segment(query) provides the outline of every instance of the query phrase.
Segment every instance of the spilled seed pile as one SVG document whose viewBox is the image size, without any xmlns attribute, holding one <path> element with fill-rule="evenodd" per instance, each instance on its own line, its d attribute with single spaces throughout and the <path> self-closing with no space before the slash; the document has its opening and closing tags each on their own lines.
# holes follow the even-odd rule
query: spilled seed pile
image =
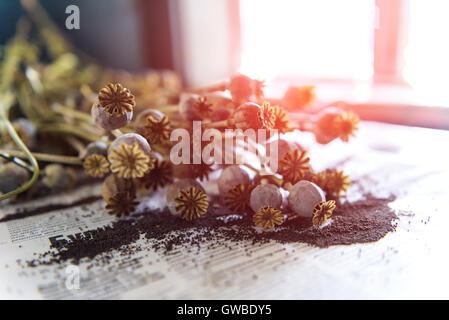
<svg viewBox="0 0 449 320">
<path fill-rule="evenodd" d="M 282 243 L 291 243 L 300 242 L 319 247 L 326 247 L 334 245 L 372 242 L 377 241 L 396 228 L 395 222 L 398 217 L 388 205 L 394 198 L 382 199 L 369 196 L 364 200 L 339 205 L 335 211 L 330 224 L 321 228 L 313 227 L 310 220 L 298 217 L 291 217 L 280 227 L 273 231 L 261 231 L 253 226 L 251 216 L 224 214 L 223 209 L 216 207 L 210 209 L 208 214 L 197 220 L 188 222 L 172 215 L 166 210 L 162 211 L 141 213 L 128 218 L 115 221 L 111 225 L 85 233 L 69 242 L 67 241 L 53 242 L 51 250 L 28 262 L 31 267 L 43 264 L 59 264 L 64 262 L 79 263 L 82 258 L 92 259 L 100 255 L 104 256 L 103 263 L 108 262 L 117 251 L 121 254 L 126 254 L 130 249 L 130 245 L 136 242 L 142 236 L 151 242 L 152 249 L 166 254 L 173 250 L 183 248 L 190 250 L 198 249 L 211 243 L 238 243 L 244 241 L 248 241 L 254 244 L 262 244 L 272 240 Z M 137 251 L 149 249 L 137 247 Z"/>
</svg>

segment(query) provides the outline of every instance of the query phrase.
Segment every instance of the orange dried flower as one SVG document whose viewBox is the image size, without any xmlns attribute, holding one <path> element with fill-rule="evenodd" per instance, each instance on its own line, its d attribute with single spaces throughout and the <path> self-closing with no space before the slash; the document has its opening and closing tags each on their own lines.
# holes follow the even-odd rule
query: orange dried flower
<svg viewBox="0 0 449 320">
<path fill-rule="evenodd" d="M 284 216 L 280 210 L 268 206 L 260 209 L 253 217 L 253 222 L 254 222 L 256 226 L 266 229 L 272 229 L 277 226 L 282 224 L 284 220 Z"/>
<path fill-rule="evenodd" d="M 107 203 L 106 208 L 109 214 L 118 216 L 118 217 L 122 216 L 126 216 L 134 212 L 139 203 L 136 199 L 135 195 L 127 191 L 123 192 L 119 192 L 113 196 L 109 198 Z"/>
<path fill-rule="evenodd" d="M 346 192 L 351 184 L 349 176 L 345 176 L 344 171 L 333 170 L 329 170 L 326 174 L 326 190 L 329 194 L 334 195 L 338 197 L 340 197 L 340 196 L 342 192 Z"/>
<path fill-rule="evenodd" d="M 334 126 L 336 130 L 339 134 L 339 136 L 343 141 L 348 142 L 350 136 L 355 136 L 355 131 L 358 130 L 358 126 L 360 121 L 359 117 L 351 111 L 349 111 L 341 114 L 335 118 L 334 122 Z"/>
<path fill-rule="evenodd" d="M 208 196 L 201 190 L 192 186 L 185 189 L 179 191 L 178 195 L 175 199 L 176 204 L 175 210 L 179 213 L 181 218 L 190 221 L 194 219 L 198 218 L 202 215 L 206 214 L 209 206 Z"/>
<path fill-rule="evenodd" d="M 279 164 L 279 174 L 281 174 L 285 181 L 287 181 L 294 185 L 295 184 L 306 176 L 306 175 L 310 170 L 310 163 L 309 165 L 310 158 L 307 157 L 307 152 L 299 149 L 297 149 L 287 153 L 284 157 Z"/>
<path fill-rule="evenodd" d="M 342 192 L 346 191 L 350 185 L 350 180 L 349 176 L 346 176 L 343 171 L 339 171 L 334 169 L 328 169 L 313 175 L 311 181 L 318 185 L 322 189 L 326 192 L 327 195 L 332 196 L 339 197 Z"/>
<path fill-rule="evenodd" d="M 313 224 L 313 225 L 317 227 L 322 225 L 332 216 L 333 212 L 336 207 L 334 199 L 326 202 L 322 202 L 315 206 L 312 220 Z"/>
<path fill-rule="evenodd" d="M 250 211 L 250 200 L 251 192 L 255 187 L 251 184 L 247 183 L 245 184 L 238 184 L 229 190 L 224 199 L 225 204 L 231 211 L 236 212 L 245 212 Z"/>
<path fill-rule="evenodd" d="M 273 125 L 272 129 L 277 129 L 280 133 L 284 133 L 290 131 L 291 131 L 291 129 L 289 125 L 288 115 L 286 111 L 280 107 L 278 106 L 272 106 L 273 109 L 275 117 L 274 125 Z"/>
<path fill-rule="evenodd" d="M 113 148 L 110 152 L 108 158 L 111 164 L 111 171 L 117 174 L 119 178 L 123 178 L 127 179 L 134 178 L 140 178 L 144 176 L 146 172 L 154 167 L 154 163 L 155 159 L 149 157 L 140 149 L 138 144 L 136 142 L 130 145 L 122 142 L 118 148 Z"/>
<path fill-rule="evenodd" d="M 99 102 L 102 108 L 106 110 L 110 114 L 119 114 L 123 115 L 127 112 L 131 112 L 135 106 L 135 98 L 133 94 L 126 88 L 125 88 L 119 83 L 114 84 L 110 83 L 105 87 L 100 90 L 98 97 Z"/>
<path fill-rule="evenodd" d="M 316 86 L 310 85 L 309 86 L 289 87 L 284 96 L 283 101 L 286 107 L 290 110 L 299 110 L 311 104 L 316 98 L 314 90 Z"/>
<path fill-rule="evenodd" d="M 269 102 L 264 102 L 261 107 L 261 108 L 258 113 L 259 122 L 262 124 L 263 128 L 270 129 L 274 127 L 275 123 L 276 117 L 274 108 L 272 107 L 271 106 Z"/>
<path fill-rule="evenodd" d="M 83 166 L 85 170 L 85 172 L 93 177 L 97 178 L 101 178 L 105 176 L 109 171 L 109 163 L 103 155 L 93 154 L 89 156 L 83 161 Z"/>
</svg>

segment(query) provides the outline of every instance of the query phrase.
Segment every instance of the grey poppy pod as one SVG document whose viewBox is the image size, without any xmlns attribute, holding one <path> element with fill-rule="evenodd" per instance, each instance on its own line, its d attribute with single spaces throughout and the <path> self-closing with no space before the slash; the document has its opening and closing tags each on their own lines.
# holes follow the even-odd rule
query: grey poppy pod
<svg viewBox="0 0 449 320">
<path fill-rule="evenodd" d="M 183 93 L 180 97 L 179 107 L 179 111 L 183 118 L 190 121 L 195 120 L 199 120 L 201 119 L 201 115 L 197 114 L 194 107 L 196 102 L 200 97 L 201 96 L 197 94 L 187 93 Z"/>
<path fill-rule="evenodd" d="M 124 127 L 132 120 L 133 115 L 133 111 L 126 111 L 122 114 L 123 113 L 112 113 L 112 114 L 102 107 L 98 100 L 93 105 L 91 110 L 91 114 L 95 124 L 106 130 L 110 130 L 109 131 Z"/>
<path fill-rule="evenodd" d="M 164 115 L 161 111 L 154 109 L 147 109 L 140 113 L 139 113 L 135 121 L 136 125 L 139 128 L 141 128 L 146 125 L 147 117 L 152 116 L 157 120 L 159 121 L 160 120 L 164 117 Z"/>
<path fill-rule="evenodd" d="M 278 155 L 278 160 L 281 161 L 287 153 L 296 150 L 296 149 L 303 150 L 303 148 L 299 143 L 290 141 L 283 139 L 278 139 L 277 142 L 278 146 L 277 157 Z M 275 142 L 271 142 L 267 143 L 266 149 L 269 150 L 270 148 L 270 144 L 274 143 Z"/>
<path fill-rule="evenodd" d="M 281 193 L 278 187 L 272 184 L 260 184 L 251 192 L 250 201 L 250 207 L 254 212 L 258 212 L 261 208 L 266 207 L 271 207 L 276 209 L 280 209 L 282 205 L 283 198 Z"/>
<path fill-rule="evenodd" d="M 205 193 L 206 193 L 204 189 L 201 185 L 200 183 L 193 179 L 180 179 L 172 184 L 167 188 L 166 195 L 166 203 L 169 210 L 171 214 L 178 216 L 179 214 L 176 210 L 176 208 L 177 204 L 175 200 L 178 196 L 180 191 L 186 189 L 190 187 L 194 187 L 200 190 Z"/>
<path fill-rule="evenodd" d="M 108 147 L 106 143 L 102 141 L 96 141 L 88 144 L 81 154 L 81 158 L 84 159 L 91 155 L 95 154 L 100 155 L 107 156 L 107 153 Z"/>
<path fill-rule="evenodd" d="M 220 192 L 223 197 L 227 194 L 229 190 L 236 186 L 238 184 L 245 184 L 250 182 L 250 179 L 248 173 L 238 165 L 232 165 L 234 166 L 229 166 L 223 169 L 220 176 L 217 181 L 218 187 Z"/>
<path fill-rule="evenodd" d="M 315 184 L 309 181 L 305 180 L 301 180 L 294 185 L 291 190 L 288 199 L 288 204 L 292 211 L 299 215 L 303 217 L 312 217 L 316 205 L 322 202 L 325 202 L 326 200 L 323 190 Z"/>
<path fill-rule="evenodd" d="M 72 168 L 67 168 L 59 164 L 50 164 L 45 167 L 44 172 L 44 176 L 42 182 L 48 187 L 53 190 L 64 189 L 72 187 L 74 185 L 76 178 L 75 173 Z"/>
<path fill-rule="evenodd" d="M 0 192 L 5 193 L 11 192 L 25 183 L 26 183 L 29 178 L 29 172 L 25 169 L 11 162 L 1 165 L 0 163 Z"/>
<path fill-rule="evenodd" d="M 119 148 L 122 143 L 124 143 L 128 145 L 132 145 L 133 143 L 137 143 L 140 149 L 149 157 L 151 157 L 151 148 L 147 140 L 142 136 L 138 134 L 134 133 L 128 133 L 120 136 L 113 141 L 109 147 L 108 152 L 108 157 L 109 157 L 111 150 L 115 148 Z"/>
</svg>

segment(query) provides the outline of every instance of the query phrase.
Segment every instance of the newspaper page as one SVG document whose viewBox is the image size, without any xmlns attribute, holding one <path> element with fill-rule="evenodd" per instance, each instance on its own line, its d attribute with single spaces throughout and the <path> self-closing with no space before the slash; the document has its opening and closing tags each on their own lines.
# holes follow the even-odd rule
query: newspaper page
<svg viewBox="0 0 449 320">
<path fill-rule="evenodd" d="M 103 265 L 99 259 L 82 259 L 78 265 L 66 263 L 33 266 L 32 261 L 49 250 L 52 241 L 68 240 L 100 227 L 109 225 L 115 219 L 105 211 L 99 184 L 87 185 L 68 192 L 20 203 L 0 204 L 0 294 L 1 298 L 24 299 L 271 299 L 381 298 L 448 297 L 443 287 L 449 282 L 447 277 L 448 257 L 447 250 L 441 240 L 448 217 L 438 210 L 443 206 L 448 194 L 448 175 L 443 165 L 448 163 L 443 154 L 424 161 L 433 165 L 422 166 L 422 159 L 416 156 L 416 148 L 427 148 L 422 136 L 432 137 L 432 131 L 405 129 L 389 125 L 388 143 L 381 146 L 369 137 L 386 134 L 385 125 L 366 124 L 355 141 L 343 147 L 337 144 L 311 150 L 317 168 L 338 165 L 359 182 L 348 191 L 348 201 L 354 200 L 361 194 L 360 189 L 366 188 L 379 197 L 386 196 L 393 190 L 398 197 L 390 204 L 398 214 L 397 230 L 374 243 L 334 246 L 322 249 L 301 243 L 281 244 L 274 242 L 259 244 L 243 241 L 231 248 L 221 244 L 205 245 L 200 251 L 180 249 L 164 253 L 152 250 L 150 243 L 143 237 L 131 245 L 143 248 L 133 253 L 121 255 L 119 249 L 110 253 L 109 263 Z M 162 190 L 145 203 L 152 209 L 164 207 L 164 191 Z M 404 145 L 403 135 L 415 135 L 414 144 Z M 331 164 L 326 161 L 326 155 L 330 152 L 335 154 L 330 158 L 339 160 Z M 19 213 L 24 210 L 35 214 L 22 217 Z M 207 188 L 211 193 L 215 187 L 212 182 Z"/>
</svg>

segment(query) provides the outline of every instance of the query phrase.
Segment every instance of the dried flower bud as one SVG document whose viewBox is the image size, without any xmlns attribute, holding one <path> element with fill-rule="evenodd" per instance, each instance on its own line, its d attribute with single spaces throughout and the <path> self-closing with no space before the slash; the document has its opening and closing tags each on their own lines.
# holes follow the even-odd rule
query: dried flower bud
<svg viewBox="0 0 449 320">
<path fill-rule="evenodd" d="M 144 137 L 139 134 L 133 133 L 128 133 L 120 136 L 113 141 L 109 147 L 108 152 L 108 157 L 110 156 L 111 152 L 112 149 L 117 148 L 123 143 L 128 145 L 132 145 L 133 143 L 137 143 L 139 147 L 139 148 L 143 153 L 149 157 L 151 157 L 151 148 L 148 142 Z"/>
<path fill-rule="evenodd" d="M 102 141 L 96 141 L 88 144 L 81 154 L 81 158 L 84 159 L 90 156 L 95 154 L 98 155 L 107 156 L 107 153 L 108 147 L 106 143 Z"/>
<path fill-rule="evenodd" d="M 326 109 L 318 115 L 318 118 L 314 132 L 317 141 L 321 144 L 326 144 L 339 137 L 340 132 L 339 131 L 335 124 L 336 119 L 344 112 L 340 109 L 332 107 Z"/>
<path fill-rule="evenodd" d="M 287 153 L 298 149 L 299 150 L 303 151 L 305 150 L 300 144 L 296 142 L 283 139 L 279 139 L 276 141 L 277 143 L 277 155 L 280 162 L 283 159 Z M 272 141 L 266 144 L 266 150 L 270 150 L 271 146 L 271 144 L 276 143 Z"/>
<path fill-rule="evenodd" d="M 234 112 L 233 117 L 234 123 L 236 128 L 244 130 L 249 129 L 254 129 L 256 130 L 261 128 L 265 128 L 265 122 L 264 113 L 261 106 L 255 103 L 248 102 L 239 106 Z"/>
<path fill-rule="evenodd" d="M 228 85 L 228 89 L 231 94 L 234 101 L 238 103 L 249 100 L 254 97 L 255 99 L 259 99 L 263 97 L 263 92 L 264 82 L 259 80 L 252 79 L 245 75 L 241 74 L 235 74 L 230 80 Z"/>
<path fill-rule="evenodd" d="M 255 225 L 264 229 L 273 229 L 277 226 L 282 224 L 284 221 L 284 217 L 283 212 L 279 210 L 268 206 L 267 207 L 263 207 L 259 210 L 257 212 L 253 217 L 253 221 Z"/>
<path fill-rule="evenodd" d="M 314 211 L 312 221 L 313 225 L 317 227 L 322 226 L 332 215 L 336 207 L 334 199 L 329 201 L 319 203 L 314 209 Z"/>
<path fill-rule="evenodd" d="M 27 119 L 23 118 L 19 118 L 12 122 L 12 123 L 15 130 L 21 139 L 29 148 L 33 148 L 36 142 L 36 138 L 37 132 L 35 125 Z M 5 128 L 1 133 L 0 145 L 1 144 L 9 147 L 10 145 L 16 147 L 8 132 Z"/>
<path fill-rule="evenodd" d="M 115 114 L 110 114 L 108 111 L 101 107 L 100 103 L 98 101 L 93 104 L 91 111 L 91 115 L 96 125 L 106 130 L 114 130 L 125 126 L 132 120 L 133 112 L 134 111 L 126 112 L 123 114 L 119 113 Z"/>
<path fill-rule="evenodd" d="M 145 110 L 139 113 L 135 121 L 135 125 L 137 128 L 141 128 L 146 125 L 147 119 L 150 115 L 151 116 L 158 120 L 162 119 L 164 117 L 164 113 L 156 109 L 145 109 Z"/>
<path fill-rule="evenodd" d="M 133 114 L 133 110 L 135 106 L 135 98 L 128 89 L 123 87 L 120 83 L 114 84 L 109 84 L 100 90 L 98 97 L 98 101 L 93 104 L 91 111 L 91 113 L 95 123 L 106 130 L 114 130 L 126 126 L 131 121 Z"/>
<path fill-rule="evenodd" d="M 348 111 L 348 112 L 341 114 L 335 119 L 334 124 L 334 125 L 339 133 L 339 136 L 343 142 L 348 142 L 350 136 L 354 136 L 355 134 L 354 132 L 358 130 L 358 125 L 360 121 L 358 116 L 351 111 Z"/>
<path fill-rule="evenodd" d="M 288 119 L 288 114 L 285 110 L 278 106 L 273 106 L 274 120 L 274 124 L 271 129 L 276 129 L 280 133 L 284 133 L 294 130 L 290 127 L 290 123 Z"/>
<path fill-rule="evenodd" d="M 112 172 L 117 173 L 120 178 L 130 179 L 143 177 L 146 173 L 154 167 L 155 159 L 143 152 L 138 143 L 136 142 L 129 144 L 123 142 L 117 147 L 110 148 L 108 159 L 111 164 L 110 168 Z"/>
<path fill-rule="evenodd" d="M 288 110 L 295 110 L 297 111 L 302 109 L 311 104 L 315 99 L 315 92 L 314 94 L 315 86 L 302 86 L 300 87 L 289 87 L 285 93 L 283 99 L 283 103 Z"/>
<path fill-rule="evenodd" d="M 320 203 L 326 201 L 323 191 L 315 184 L 309 181 L 301 180 L 294 185 L 291 190 L 288 199 L 289 206 L 293 212 L 303 217 L 312 217 L 313 215 L 315 206 Z"/>
<path fill-rule="evenodd" d="M 260 184 L 251 192 L 250 203 L 251 208 L 254 212 L 258 212 L 261 208 L 265 207 L 269 207 L 277 209 L 280 209 L 282 204 L 282 195 L 278 187 L 272 184 Z"/>
<path fill-rule="evenodd" d="M 239 184 L 249 184 L 250 180 L 248 173 L 238 165 L 233 165 L 227 167 L 223 169 L 220 176 L 217 181 L 218 186 L 220 193 L 224 196 L 228 194 L 229 190 Z"/>
<path fill-rule="evenodd" d="M 76 178 L 75 171 L 71 168 L 67 168 L 59 164 L 50 164 L 45 167 L 44 172 L 44 176 L 42 182 L 49 188 L 53 190 L 64 189 L 70 188 L 74 185 Z"/>
<path fill-rule="evenodd" d="M 136 195 L 130 192 L 126 191 L 124 192 L 120 192 L 112 196 L 106 204 L 105 208 L 109 214 L 119 217 L 123 216 L 127 216 L 135 212 L 136 209 L 139 203 L 136 199 Z"/>
<path fill-rule="evenodd" d="M 167 188 L 166 196 L 166 200 L 167 206 L 170 212 L 174 215 L 178 216 L 182 213 L 176 208 L 179 204 L 176 201 L 176 199 L 179 195 L 180 191 L 185 190 L 191 187 L 193 187 L 198 190 L 206 194 L 202 186 L 196 180 L 190 179 L 182 179 L 175 182 Z"/>
<path fill-rule="evenodd" d="M 83 160 L 83 166 L 85 170 L 86 173 L 93 177 L 98 178 L 102 178 L 107 174 L 109 173 L 109 163 L 106 158 L 105 156 L 96 154 L 94 154 L 87 157 Z"/>
<path fill-rule="evenodd" d="M 212 111 L 212 104 L 208 101 L 207 97 L 204 97 L 197 94 L 187 93 L 183 93 L 180 98 L 179 107 L 179 111 L 182 117 L 186 120 L 190 121 L 195 120 L 199 120 L 204 119 L 209 117 Z"/>
<path fill-rule="evenodd" d="M 139 115 L 136 122 L 137 130 L 140 134 L 146 138 L 151 144 L 158 144 L 169 139 L 171 130 L 170 123 L 168 119 L 163 113 L 158 110 L 152 109 L 147 109 Z"/>
<path fill-rule="evenodd" d="M 14 190 L 22 185 L 28 181 L 29 177 L 29 172 L 25 169 L 11 162 L 1 165 L 0 163 L 0 192 L 7 193 Z"/>
<path fill-rule="evenodd" d="M 134 195 L 135 191 L 135 187 L 131 180 L 123 179 L 114 174 L 110 174 L 104 181 L 101 188 L 101 193 L 106 203 L 108 203 L 111 197 L 119 193 L 124 192 L 129 192 Z"/>
<path fill-rule="evenodd" d="M 99 102 L 102 108 L 110 114 L 124 114 L 128 112 L 132 112 L 135 105 L 135 98 L 127 88 L 124 88 L 120 83 L 114 84 L 111 83 L 106 86 L 100 90 L 98 97 Z"/>
</svg>

